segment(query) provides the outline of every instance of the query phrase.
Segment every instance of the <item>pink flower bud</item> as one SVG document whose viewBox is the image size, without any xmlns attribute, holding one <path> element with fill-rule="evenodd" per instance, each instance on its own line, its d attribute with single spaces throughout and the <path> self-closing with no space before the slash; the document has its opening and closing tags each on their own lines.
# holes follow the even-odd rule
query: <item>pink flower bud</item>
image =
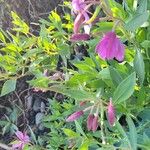
<svg viewBox="0 0 150 150">
<path fill-rule="evenodd" d="M 93 119 L 92 127 L 92 131 L 96 131 L 98 127 L 98 116 L 95 116 Z"/>
<path fill-rule="evenodd" d="M 20 131 L 18 131 L 14 134 L 16 134 L 17 138 L 16 142 L 13 144 L 12 143 L 12 148 L 13 150 L 20 149 L 18 150 L 23 150 L 24 146 L 30 142 L 29 136 L 27 134 Z"/>
<path fill-rule="evenodd" d="M 71 122 L 74 121 L 80 117 L 85 113 L 81 110 L 82 111 L 78 111 L 69 116 L 66 120 L 67 122 Z"/>
<path fill-rule="evenodd" d="M 84 21 L 84 18 L 83 14 L 79 13 L 76 18 L 74 22 L 74 28 L 73 29 L 75 34 L 78 33 L 79 33 L 80 28 Z"/>
<path fill-rule="evenodd" d="M 108 113 L 107 111 L 108 117 L 108 121 L 111 127 L 112 126 L 113 126 L 115 122 L 115 111 L 114 107 L 112 103 L 112 102 L 111 98 L 108 106 L 108 111 L 107 109 Z"/>
<path fill-rule="evenodd" d="M 85 33 L 79 33 L 77 34 L 73 34 L 70 39 L 72 42 L 79 41 L 86 41 L 90 39 L 90 35 Z"/>
<path fill-rule="evenodd" d="M 93 114 L 89 114 L 88 118 L 87 119 L 87 127 L 88 131 L 92 130 L 92 128 L 94 116 Z"/>
</svg>

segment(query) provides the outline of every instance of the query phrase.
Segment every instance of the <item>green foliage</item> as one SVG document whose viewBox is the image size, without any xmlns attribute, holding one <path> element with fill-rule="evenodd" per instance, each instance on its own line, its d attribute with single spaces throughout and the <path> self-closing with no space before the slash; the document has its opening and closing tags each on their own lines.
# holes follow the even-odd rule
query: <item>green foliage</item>
<svg viewBox="0 0 150 150">
<path fill-rule="evenodd" d="M 31 127 L 28 127 L 31 135 L 32 145 L 28 145 L 25 149 L 32 148 L 40 149 L 42 147 L 52 150 L 67 149 L 91 150 L 110 149 L 124 149 L 135 150 L 139 148 L 146 150 L 150 147 L 150 134 L 149 130 L 150 120 L 149 116 L 150 110 L 149 102 L 150 96 L 150 43 L 149 8 L 150 6 L 147 0 L 127 0 L 119 3 L 114 0 L 104 0 L 98 9 L 100 12 L 100 22 L 93 23 L 91 29 L 91 39 L 88 41 L 83 41 L 71 43 L 70 38 L 73 26 L 73 18 L 69 13 L 64 11 L 60 16 L 56 10 L 50 12 L 48 20 L 42 19 L 39 22 L 39 35 L 36 36 L 31 33 L 29 27 L 16 13 L 12 12 L 13 32 L 0 30 L 0 79 L 3 83 L 1 90 L 1 96 L 4 96 L 16 90 L 16 84 L 18 79 L 25 76 L 32 76 L 32 80 L 26 81 L 32 88 L 38 89 L 42 92 L 50 91 L 55 94 L 54 98 L 49 100 L 45 111 L 45 115 L 42 121 L 46 131 L 42 136 L 35 134 Z M 102 60 L 95 52 L 95 47 L 104 34 L 112 30 L 115 30 L 118 37 L 125 45 L 125 57 L 123 62 L 119 62 L 115 60 Z M 10 132 L 13 133 L 17 128 L 17 122 L 19 111 L 12 110 L 11 115 L 6 115 L 6 119 L 0 121 L 3 135 Z M 87 119 L 90 113 L 99 115 L 98 122 L 98 127 L 97 132 L 87 131 Z M 109 125 L 107 118 L 108 114 L 108 106 L 110 97 L 112 101 L 115 111 L 115 122 L 114 126 Z M 78 110 L 83 110 L 84 114 L 77 120 L 72 123 L 66 122 L 66 118 Z M 61 94 L 65 97 L 59 102 L 55 99 L 57 94 Z M 63 7 L 72 7 L 70 2 L 64 2 Z M 93 16 L 99 16 L 96 11 Z M 49 75 L 43 73 L 46 69 Z"/>
<path fill-rule="evenodd" d="M 120 103 L 126 100 L 133 94 L 136 81 L 136 75 L 137 74 L 133 73 L 130 75 L 121 82 L 117 87 L 114 93 L 113 97 L 114 103 Z"/>
<path fill-rule="evenodd" d="M 3 96 L 15 90 L 16 86 L 16 80 L 7 80 L 4 84 L 1 92 L 1 96 Z"/>
<path fill-rule="evenodd" d="M 134 61 L 134 67 L 136 72 L 139 77 L 140 83 L 142 84 L 144 80 L 145 70 L 145 68 L 143 58 L 141 52 L 138 50 L 137 49 Z"/>
</svg>

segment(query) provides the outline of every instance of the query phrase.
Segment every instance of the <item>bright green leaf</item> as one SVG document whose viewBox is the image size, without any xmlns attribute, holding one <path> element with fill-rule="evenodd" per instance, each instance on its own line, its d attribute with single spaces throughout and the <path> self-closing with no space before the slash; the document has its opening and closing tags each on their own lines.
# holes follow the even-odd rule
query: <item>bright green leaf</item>
<svg viewBox="0 0 150 150">
<path fill-rule="evenodd" d="M 64 128 L 63 130 L 66 135 L 70 138 L 76 137 L 80 135 L 70 129 Z"/>
</svg>

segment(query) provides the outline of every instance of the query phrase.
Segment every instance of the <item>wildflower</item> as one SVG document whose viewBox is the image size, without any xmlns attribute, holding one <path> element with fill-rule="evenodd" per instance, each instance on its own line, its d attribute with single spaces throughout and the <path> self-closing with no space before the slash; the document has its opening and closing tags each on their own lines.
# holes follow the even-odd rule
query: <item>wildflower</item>
<svg viewBox="0 0 150 150">
<path fill-rule="evenodd" d="M 106 33 L 104 37 L 102 39 L 97 45 L 96 47 L 96 51 L 101 58 L 105 60 L 105 59 L 109 59 L 108 60 L 116 58 L 119 61 L 123 61 L 124 57 L 124 46 L 121 42 L 119 38 L 118 39 L 114 31 L 112 31 L 107 33 Z"/>
<path fill-rule="evenodd" d="M 75 13 L 81 12 L 84 8 L 86 5 L 84 4 L 84 0 L 72 0 L 72 4 L 73 10 Z"/>
<path fill-rule="evenodd" d="M 83 14 L 79 13 L 75 19 L 74 24 L 74 29 L 73 27 L 74 33 L 79 33 L 80 28 L 83 22 L 84 22 L 84 18 Z"/>
<path fill-rule="evenodd" d="M 86 41 L 90 39 L 90 35 L 88 34 L 83 33 L 79 33 L 77 34 L 73 34 L 70 39 L 72 42 L 79 41 L 83 41 L 81 40 Z"/>
<path fill-rule="evenodd" d="M 114 107 L 112 103 L 112 99 L 111 98 L 108 106 L 107 114 L 108 116 L 108 121 L 111 127 L 112 126 L 113 126 L 115 122 L 115 111 Z"/>
<path fill-rule="evenodd" d="M 93 114 L 89 114 L 88 118 L 87 119 L 87 127 L 88 131 L 92 130 L 93 123 L 94 115 Z"/>
<path fill-rule="evenodd" d="M 84 23 L 88 21 L 89 20 L 89 16 L 87 12 L 88 7 L 87 6 L 84 1 L 85 0 L 72 0 L 72 4 L 73 8 L 74 11 L 77 15 L 74 22 L 74 26 L 73 28 L 74 34 L 76 34 L 80 33 L 80 29 L 83 24 L 84 29 L 84 33 L 87 34 L 91 33 L 90 32 L 91 26 L 91 24 L 85 25 Z M 78 40 L 74 40 L 76 41 L 80 41 L 80 37 Z M 74 41 L 73 39 L 72 41 Z M 88 36 L 89 38 L 89 35 Z M 72 40 L 72 37 L 71 38 Z M 82 41 L 82 38 L 81 39 Z"/>
<path fill-rule="evenodd" d="M 84 111 L 82 110 L 80 111 L 78 111 L 69 116 L 66 120 L 67 122 L 71 122 L 74 121 L 80 117 L 84 114 Z"/>
<path fill-rule="evenodd" d="M 94 116 L 92 126 L 92 131 L 95 132 L 97 130 L 98 126 L 98 116 Z"/>
<path fill-rule="evenodd" d="M 26 133 L 22 133 L 21 131 L 18 131 L 15 133 L 18 139 L 16 142 L 15 140 L 15 142 L 12 146 L 13 150 L 20 149 L 18 150 L 23 150 L 24 146 L 30 142 L 29 137 Z"/>
</svg>

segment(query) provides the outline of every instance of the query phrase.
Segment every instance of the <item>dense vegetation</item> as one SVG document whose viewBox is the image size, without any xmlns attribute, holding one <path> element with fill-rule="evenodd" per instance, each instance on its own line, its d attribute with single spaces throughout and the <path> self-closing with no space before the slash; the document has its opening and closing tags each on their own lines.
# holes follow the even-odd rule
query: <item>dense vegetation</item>
<svg viewBox="0 0 150 150">
<path fill-rule="evenodd" d="M 150 150 L 150 116 L 149 118 L 150 109 L 150 28 L 149 24 L 150 20 L 149 12 L 150 8 L 150 0 L 125 0 L 121 1 L 109 0 L 74 0 L 70 1 L 65 1 L 58 6 L 59 12 L 55 9 L 50 12 L 49 16 L 45 19 L 41 17 L 38 23 L 34 23 L 38 32 L 31 30 L 32 27 L 15 12 L 10 12 L 12 28 L 6 31 L 6 28 L 0 29 L 0 87 L 1 91 L 0 100 L 0 149 L 20 149 L 28 150 L 32 149 L 65 150 L 69 149 L 74 150 L 99 150 L 106 149 L 135 150 L 139 149 L 146 150 Z"/>
</svg>

